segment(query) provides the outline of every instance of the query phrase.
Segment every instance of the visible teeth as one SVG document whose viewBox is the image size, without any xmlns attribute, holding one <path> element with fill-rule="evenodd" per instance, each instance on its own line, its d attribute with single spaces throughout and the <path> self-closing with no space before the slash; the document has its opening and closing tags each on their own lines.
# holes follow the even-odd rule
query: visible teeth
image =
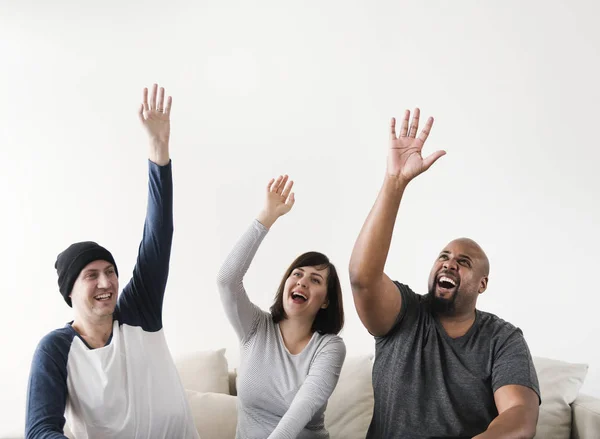
<svg viewBox="0 0 600 439">
<path fill-rule="evenodd" d="M 106 299 L 110 297 L 112 295 L 109 293 L 107 294 L 106 294 L 95 296 L 95 299 Z"/>
<path fill-rule="evenodd" d="M 307 298 L 304 294 L 296 292 L 292 292 L 292 297 L 297 296 L 299 296 L 305 299 L 306 301 L 307 299 Z"/>
<path fill-rule="evenodd" d="M 451 279 L 445 276 L 443 276 L 440 278 L 440 282 L 447 282 L 451 284 L 452 286 L 456 286 L 456 283 Z"/>
</svg>

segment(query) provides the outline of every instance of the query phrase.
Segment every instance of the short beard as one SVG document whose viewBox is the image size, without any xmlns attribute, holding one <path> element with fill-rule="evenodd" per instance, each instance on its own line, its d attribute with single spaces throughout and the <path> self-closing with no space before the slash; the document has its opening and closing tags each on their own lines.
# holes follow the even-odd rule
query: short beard
<svg viewBox="0 0 600 439">
<path fill-rule="evenodd" d="M 431 311 L 435 314 L 450 316 L 455 313 L 455 302 L 459 292 L 458 288 L 452 296 L 448 299 L 437 297 L 435 293 L 436 287 L 436 282 L 434 285 L 430 288 L 429 293 L 425 296 L 425 300 L 430 306 Z"/>
</svg>

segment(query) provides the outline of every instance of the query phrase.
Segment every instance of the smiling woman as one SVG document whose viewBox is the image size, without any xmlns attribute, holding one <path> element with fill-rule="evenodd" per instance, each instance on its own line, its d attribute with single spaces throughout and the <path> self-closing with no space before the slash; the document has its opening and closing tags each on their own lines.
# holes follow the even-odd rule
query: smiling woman
<svg viewBox="0 0 600 439">
<path fill-rule="evenodd" d="M 283 277 L 275 297 L 275 302 L 270 309 L 274 323 L 278 323 L 290 316 L 299 315 L 305 313 L 313 317 L 311 330 L 324 334 L 338 334 L 342 329 L 344 322 L 344 317 L 341 286 L 335 266 L 331 263 L 326 255 L 316 252 L 308 252 L 299 256 L 290 266 Z M 312 306 L 306 307 L 302 306 L 311 299 Z"/>
<path fill-rule="evenodd" d="M 236 437 L 301 438 L 330 438 L 324 423 L 324 414 L 329 397 L 335 388 L 346 353 L 345 344 L 338 334 L 344 323 L 341 287 L 335 266 L 322 253 L 310 252 L 300 255 L 286 271 L 279 286 L 270 313 L 263 311 L 250 301 L 243 284 L 243 278 L 252 260 L 269 229 L 279 217 L 289 212 L 294 204 L 293 183 L 284 175 L 272 180 L 267 186 L 265 207 L 228 256 L 218 275 L 218 286 L 226 314 L 241 343 L 241 357 L 238 372 L 238 420 Z"/>
</svg>

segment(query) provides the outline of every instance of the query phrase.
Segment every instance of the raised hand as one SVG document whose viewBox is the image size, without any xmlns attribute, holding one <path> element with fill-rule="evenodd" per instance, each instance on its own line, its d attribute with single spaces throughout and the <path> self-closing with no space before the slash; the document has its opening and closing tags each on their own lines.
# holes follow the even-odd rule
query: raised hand
<svg viewBox="0 0 600 439">
<path fill-rule="evenodd" d="M 276 179 L 271 179 L 266 188 L 266 196 L 264 208 L 260 213 L 257 218 L 265 227 L 270 228 L 275 221 L 281 216 L 289 212 L 293 206 L 295 201 L 294 193 L 291 190 L 293 186 L 293 181 L 289 180 L 287 175 L 281 176 L 281 175 Z"/>
<path fill-rule="evenodd" d="M 148 88 L 144 88 L 142 103 L 139 109 L 139 116 L 142 123 L 146 129 L 150 138 L 151 145 L 150 156 L 150 160 L 160 165 L 166 165 L 169 161 L 170 118 L 172 99 L 170 95 L 165 101 L 165 91 L 163 87 L 158 88 L 158 84 L 154 84 L 150 96 L 150 101 L 148 101 Z"/>
<path fill-rule="evenodd" d="M 391 121 L 390 142 L 390 148 L 387 161 L 387 169 L 388 175 L 402 179 L 406 183 L 428 169 L 438 159 L 445 154 L 445 151 L 440 150 L 433 153 L 423 160 L 421 153 L 425 142 L 431 130 L 433 123 L 433 118 L 429 117 L 419 137 L 415 137 L 418 131 L 420 110 L 416 108 L 409 128 L 410 111 L 406 109 L 398 137 L 396 133 L 396 121 L 393 117 Z"/>
</svg>

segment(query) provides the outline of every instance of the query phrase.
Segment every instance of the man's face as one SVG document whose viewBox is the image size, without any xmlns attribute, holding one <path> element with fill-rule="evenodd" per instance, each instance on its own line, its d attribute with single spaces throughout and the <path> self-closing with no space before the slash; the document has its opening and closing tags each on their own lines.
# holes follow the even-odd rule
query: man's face
<svg viewBox="0 0 600 439">
<path fill-rule="evenodd" d="M 97 260 L 87 265 L 83 268 L 74 284 L 70 297 L 71 297 L 73 307 L 78 313 L 81 316 L 88 319 L 95 319 L 113 315 L 115 309 L 118 292 L 118 278 L 114 266 L 109 262 L 101 260 Z"/>
<path fill-rule="evenodd" d="M 487 258 L 479 246 L 473 241 L 464 238 L 452 241 L 442 250 L 435 262 L 430 273 L 428 285 L 429 297 L 434 311 L 441 314 L 450 315 L 469 311 L 474 308 L 478 295 L 484 292 L 487 286 L 487 277 L 489 269 Z"/>
</svg>

